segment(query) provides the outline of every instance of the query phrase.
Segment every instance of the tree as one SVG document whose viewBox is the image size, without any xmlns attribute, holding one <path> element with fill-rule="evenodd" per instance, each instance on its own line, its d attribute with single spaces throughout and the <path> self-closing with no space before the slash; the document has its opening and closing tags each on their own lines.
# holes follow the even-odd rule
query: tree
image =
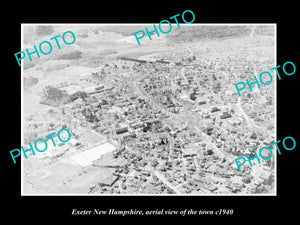
<svg viewBox="0 0 300 225">
<path fill-rule="evenodd" d="M 190 99 L 194 101 L 196 100 L 196 96 L 194 92 L 193 91 L 190 95 Z"/>
</svg>

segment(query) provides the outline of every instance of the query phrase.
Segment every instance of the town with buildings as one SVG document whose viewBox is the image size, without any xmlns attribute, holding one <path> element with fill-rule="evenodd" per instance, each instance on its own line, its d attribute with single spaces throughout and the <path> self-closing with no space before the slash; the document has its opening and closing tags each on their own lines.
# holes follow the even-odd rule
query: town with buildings
<svg viewBox="0 0 300 225">
<path fill-rule="evenodd" d="M 221 195 L 274 194 L 276 177 L 275 172 L 276 167 L 274 158 L 259 164 L 254 161 L 252 167 L 248 164 L 243 165 L 242 171 L 238 171 L 234 159 L 245 154 L 252 156 L 254 151 L 275 141 L 275 82 L 264 88 L 255 88 L 253 92 L 244 90 L 243 97 L 238 96 L 234 84 L 242 79 L 252 77 L 269 68 L 274 67 L 274 36 L 261 34 L 253 35 L 253 28 L 247 37 L 240 37 L 206 40 L 200 43 L 194 41 L 175 45 L 162 38 L 157 43 L 152 40 L 149 46 L 137 47 L 127 39 L 117 36 L 118 44 L 102 49 L 101 54 L 95 54 L 96 50 L 84 51 L 97 45 L 96 39 L 100 34 L 108 39 L 112 33 L 94 29 L 72 29 L 79 34 L 74 53 L 62 52 L 64 58 L 42 61 L 37 65 L 30 65 L 24 71 L 24 110 L 23 118 L 24 146 L 36 138 L 65 127 L 73 134 L 69 143 L 61 143 L 56 147 L 23 160 L 23 194 L 123 194 L 144 195 L 148 194 Z M 136 47 L 138 54 L 126 53 L 127 45 Z"/>
</svg>

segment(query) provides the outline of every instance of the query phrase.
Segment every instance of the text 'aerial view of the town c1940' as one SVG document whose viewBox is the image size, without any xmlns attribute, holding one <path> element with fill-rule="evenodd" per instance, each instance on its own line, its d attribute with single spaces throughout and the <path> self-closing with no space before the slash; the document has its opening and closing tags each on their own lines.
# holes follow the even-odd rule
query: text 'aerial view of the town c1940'
<svg viewBox="0 0 300 225">
<path fill-rule="evenodd" d="M 37 138 L 45 138 L 48 144 L 48 150 L 33 155 L 28 150 L 26 159 L 22 154 L 22 195 L 259 195 L 263 194 L 274 195 L 276 191 L 276 158 L 258 163 L 252 159 L 252 168 L 247 161 L 238 171 L 234 158 L 248 154 L 252 158 L 256 150 L 275 141 L 275 108 L 276 82 L 259 89 L 254 84 L 252 93 L 249 89 L 243 90 L 243 94 L 240 98 L 233 84 L 250 79 L 275 66 L 276 44 L 276 24 L 182 24 L 179 28 L 173 25 L 172 32 L 158 36 L 153 32 L 151 41 L 146 33 L 139 46 L 133 34 L 139 30 L 153 30 L 153 24 L 22 24 L 22 49 L 34 50 L 33 46 L 68 31 L 73 31 L 77 40 L 71 45 L 63 45 L 62 39 L 60 50 L 52 39 L 52 54 L 38 56 L 31 54 L 32 62 L 26 57 L 22 62 L 22 145 L 26 150 Z M 66 143 L 57 141 L 57 131 L 63 128 L 69 129 L 72 138 Z M 53 137 L 57 146 L 53 147 L 51 138 L 46 136 L 54 132 Z"/>
</svg>

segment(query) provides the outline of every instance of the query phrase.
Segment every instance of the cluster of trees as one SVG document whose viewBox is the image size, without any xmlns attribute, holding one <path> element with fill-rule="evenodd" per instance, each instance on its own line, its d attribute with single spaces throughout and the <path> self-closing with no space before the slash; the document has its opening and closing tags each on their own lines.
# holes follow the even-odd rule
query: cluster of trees
<svg viewBox="0 0 300 225">
<path fill-rule="evenodd" d="M 68 60 L 78 59 L 82 58 L 82 53 L 79 51 L 76 51 L 66 54 L 60 56 L 59 59 L 63 59 Z"/>
<path fill-rule="evenodd" d="M 76 92 L 71 95 L 70 96 L 71 101 L 75 101 L 76 99 L 81 98 L 84 100 L 88 97 L 88 94 L 86 92 L 82 91 L 78 91 Z"/>
<path fill-rule="evenodd" d="M 81 111 L 84 116 L 86 120 L 87 121 L 92 123 L 97 122 L 99 122 L 100 121 L 97 115 L 97 112 L 96 111 L 89 108 L 85 108 Z"/>
<path fill-rule="evenodd" d="M 41 103 L 43 103 L 58 106 L 56 105 L 64 104 L 69 102 L 74 101 L 79 98 L 81 98 L 84 100 L 89 97 L 88 93 L 87 93 L 83 91 L 78 91 L 70 95 L 64 90 L 50 86 L 46 86 L 43 90 L 44 95 L 42 101 L 41 99 Z"/>
<path fill-rule="evenodd" d="M 37 36 L 43 36 L 48 35 L 54 32 L 53 27 L 51 26 L 37 26 L 36 31 L 35 31 Z"/>
<path fill-rule="evenodd" d="M 38 136 L 37 132 L 33 131 L 32 132 L 28 132 L 24 133 L 24 144 L 28 144 L 31 143 L 38 138 Z"/>
<path fill-rule="evenodd" d="M 39 80 L 37 80 L 39 79 L 31 76 L 30 75 L 27 79 L 25 76 L 24 80 L 24 84 L 25 86 L 29 86 L 29 87 L 37 83 L 38 83 Z"/>
<path fill-rule="evenodd" d="M 48 100 L 61 100 L 66 97 L 68 96 L 67 92 L 51 86 L 47 86 L 43 89 L 44 97 Z"/>
</svg>

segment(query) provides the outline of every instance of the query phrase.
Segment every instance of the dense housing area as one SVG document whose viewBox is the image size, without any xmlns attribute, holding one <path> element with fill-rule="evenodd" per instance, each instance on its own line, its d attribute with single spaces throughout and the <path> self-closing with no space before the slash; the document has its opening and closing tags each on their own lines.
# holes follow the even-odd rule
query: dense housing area
<svg viewBox="0 0 300 225">
<path fill-rule="evenodd" d="M 242 172 L 237 170 L 234 159 L 240 155 L 251 154 L 262 146 L 275 141 L 274 98 L 275 84 L 249 92 L 241 97 L 237 95 L 234 84 L 245 77 L 252 77 L 265 69 L 274 67 L 274 36 L 262 33 L 260 27 L 248 28 L 249 32 L 240 37 L 234 33 L 234 29 L 228 28 L 233 35 L 227 38 L 217 37 L 181 42 L 182 34 L 165 39 L 154 40 L 140 48 L 131 43 L 127 36 L 102 29 L 95 28 L 71 30 L 78 35 L 75 54 L 82 51 L 78 58 L 57 56 L 37 65 L 33 65 L 24 71 L 24 142 L 66 126 L 72 133 L 72 139 L 54 150 L 49 150 L 38 157 L 33 156 L 24 163 L 24 185 L 27 193 L 134 194 L 245 194 L 274 193 L 275 163 L 273 159 L 253 166 L 243 166 Z M 201 26 L 191 27 L 191 32 L 201 30 Z M 98 43 L 99 37 L 106 38 L 107 43 Z M 102 54 L 96 48 L 97 44 L 101 47 Z M 136 52 L 129 50 L 133 45 Z M 61 52 L 69 56 L 71 52 Z M 226 27 L 219 32 L 226 32 Z M 185 27 L 184 32 L 189 33 Z"/>
</svg>

